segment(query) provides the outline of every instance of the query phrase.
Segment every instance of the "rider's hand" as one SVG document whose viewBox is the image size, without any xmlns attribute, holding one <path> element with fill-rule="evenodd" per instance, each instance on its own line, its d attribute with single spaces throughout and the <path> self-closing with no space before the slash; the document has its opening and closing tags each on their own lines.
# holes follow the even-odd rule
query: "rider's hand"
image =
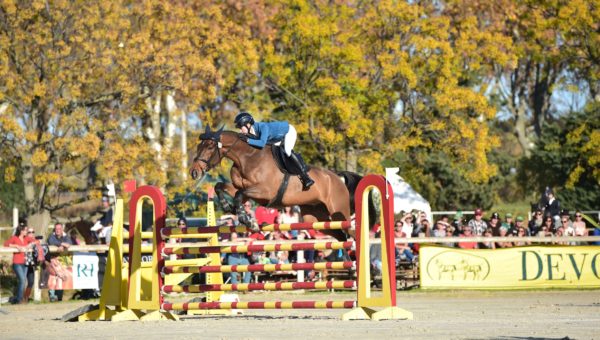
<svg viewBox="0 0 600 340">
<path fill-rule="evenodd" d="M 242 141 L 247 142 L 248 140 L 248 136 L 244 134 L 240 134 L 239 136 Z"/>
</svg>

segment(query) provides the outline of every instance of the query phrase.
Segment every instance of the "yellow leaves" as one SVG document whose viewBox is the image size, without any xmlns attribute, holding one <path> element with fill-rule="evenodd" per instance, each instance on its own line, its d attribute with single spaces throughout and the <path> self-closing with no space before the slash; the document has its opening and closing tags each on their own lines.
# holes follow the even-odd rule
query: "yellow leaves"
<svg viewBox="0 0 600 340">
<path fill-rule="evenodd" d="M 11 108 L 9 107 L 6 112 L 0 115 L 0 131 L 5 135 L 13 135 L 17 138 L 22 138 L 23 132 L 22 128 L 17 121 L 16 117 L 11 114 Z"/>
<path fill-rule="evenodd" d="M 568 189 L 574 189 L 576 186 L 581 176 L 585 170 L 582 166 L 578 164 L 571 172 L 568 177 L 567 182 L 566 180 L 565 187 Z"/>
<path fill-rule="evenodd" d="M 61 176 L 58 172 L 45 172 L 41 173 L 37 173 L 34 180 L 36 184 L 45 185 L 49 185 L 56 184 L 60 180 Z"/>
<path fill-rule="evenodd" d="M 33 95 L 38 97 L 42 97 L 45 96 L 46 92 L 46 84 L 44 83 L 35 82 L 33 89 Z"/>
<path fill-rule="evenodd" d="M 40 167 L 45 166 L 48 160 L 48 156 L 45 150 L 38 148 L 32 153 L 31 160 L 33 166 L 38 167 Z"/>
<path fill-rule="evenodd" d="M 91 134 L 87 134 L 81 138 L 73 138 L 69 140 L 67 148 L 71 156 L 75 157 L 80 156 L 84 157 L 90 160 L 94 160 L 98 158 L 100 152 L 100 148 L 101 140 L 95 135 Z"/>
<path fill-rule="evenodd" d="M 11 165 L 5 167 L 4 176 L 4 182 L 9 183 L 13 183 L 16 179 L 16 167 Z"/>
</svg>

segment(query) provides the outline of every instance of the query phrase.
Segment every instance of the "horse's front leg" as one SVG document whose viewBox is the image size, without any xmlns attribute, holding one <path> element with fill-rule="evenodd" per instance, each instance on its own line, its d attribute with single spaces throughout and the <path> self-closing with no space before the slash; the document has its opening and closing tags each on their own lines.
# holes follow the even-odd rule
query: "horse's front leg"
<svg viewBox="0 0 600 340">
<path fill-rule="evenodd" d="M 245 210 L 244 206 L 244 202 L 246 198 L 242 190 L 238 190 L 235 195 L 234 200 L 234 204 L 236 208 L 237 206 L 236 213 L 239 223 L 244 225 L 254 230 L 258 229 L 258 226 L 252 220 L 251 216 Z"/>
<path fill-rule="evenodd" d="M 230 183 L 226 183 L 220 182 L 215 185 L 215 193 L 217 197 L 219 203 L 221 207 L 225 213 L 235 213 L 235 208 L 238 205 L 233 205 L 227 200 L 226 195 L 227 194 L 234 198 L 237 193 L 237 189 Z"/>
</svg>

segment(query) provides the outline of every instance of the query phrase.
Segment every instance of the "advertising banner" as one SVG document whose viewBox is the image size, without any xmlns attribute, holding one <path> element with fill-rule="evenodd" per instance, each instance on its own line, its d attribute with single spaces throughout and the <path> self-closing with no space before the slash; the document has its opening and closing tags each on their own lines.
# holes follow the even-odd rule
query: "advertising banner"
<svg viewBox="0 0 600 340">
<path fill-rule="evenodd" d="M 600 246 L 532 246 L 508 248 L 490 250 L 486 249 L 462 249 L 422 245 L 419 256 L 421 288 L 445 289 L 450 288 L 493 289 L 550 288 L 584 288 L 600 287 Z"/>
<path fill-rule="evenodd" d="M 72 268 L 73 276 L 73 289 L 98 289 L 98 271 L 99 257 L 94 253 L 75 253 L 73 256 L 73 264 Z"/>
</svg>

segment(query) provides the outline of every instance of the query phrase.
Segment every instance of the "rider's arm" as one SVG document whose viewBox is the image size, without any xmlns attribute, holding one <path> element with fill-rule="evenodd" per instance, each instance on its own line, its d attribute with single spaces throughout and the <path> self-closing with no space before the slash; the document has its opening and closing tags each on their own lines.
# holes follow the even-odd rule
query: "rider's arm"
<svg viewBox="0 0 600 340">
<path fill-rule="evenodd" d="M 248 143 L 253 146 L 260 148 L 263 148 L 266 144 L 270 134 L 270 129 L 268 124 L 264 123 L 255 123 L 255 129 L 258 134 L 258 139 L 249 138 Z"/>
</svg>

